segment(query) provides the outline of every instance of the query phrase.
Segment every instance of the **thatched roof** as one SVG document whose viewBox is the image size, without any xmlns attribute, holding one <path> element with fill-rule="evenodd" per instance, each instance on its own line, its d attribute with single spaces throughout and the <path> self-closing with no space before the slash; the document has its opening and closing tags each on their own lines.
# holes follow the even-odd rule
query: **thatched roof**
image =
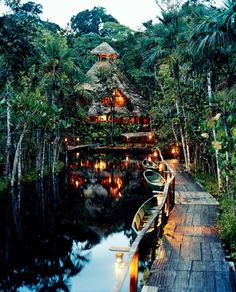
<svg viewBox="0 0 236 292">
<path fill-rule="evenodd" d="M 147 110 L 147 101 L 142 95 L 138 93 L 135 87 L 131 83 L 118 69 L 115 64 L 108 61 L 96 62 L 86 74 L 90 81 L 84 85 L 84 89 L 89 90 L 100 95 L 106 85 L 105 85 L 103 80 L 101 80 L 100 75 L 101 74 L 112 69 L 109 74 L 110 74 L 109 79 L 110 87 L 119 89 L 129 102 L 131 106 L 132 110 L 129 114 L 137 116 L 145 115 Z M 89 115 L 93 115 L 94 109 L 91 108 L 91 111 L 89 111 Z M 100 112 L 102 112 L 106 109 L 104 107 Z M 97 106 L 100 103 L 96 103 Z M 120 109 L 121 113 L 123 111 Z"/>
<path fill-rule="evenodd" d="M 102 43 L 92 50 L 91 53 L 94 55 L 117 55 L 117 56 L 119 55 L 108 43 L 104 42 Z"/>
<path fill-rule="evenodd" d="M 97 96 L 105 95 L 100 98 L 106 97 L 106 95 L 111 93 L 110 91 L 115 92 L 112 90 L 118 89 L 127 100 L 126 104 L 126 108 L 119 108 L 115 111 L 118 112 L 122 115 L 135 116 L 142 116 L 146 115 L 148 107 L 147 99 L 142 96 L 137 90 L 134 86 L 119 70 L 116 65 L 115 61 L 106 60 L 104 61 L 97 61 L 86 74 L 89 81 L 83 86 L 85 90 L 89 90 L 95 93 L 93 94 Z M 98 102 L 94 102 L 90 109 L 88 113 L 89 116 L 100 114 L 108 114 L 109 109 Z M 107 52 L 108 53 L 116 53 L 107 43 L 103 43 L 90 52 L 96 54 Z M 106 94 L 104 88 L 109 89 Z"/>
</svg>

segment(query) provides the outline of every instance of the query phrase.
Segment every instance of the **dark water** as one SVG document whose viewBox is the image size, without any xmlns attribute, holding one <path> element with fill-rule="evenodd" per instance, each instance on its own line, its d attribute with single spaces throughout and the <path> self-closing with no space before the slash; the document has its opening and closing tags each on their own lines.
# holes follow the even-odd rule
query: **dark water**
<svg viewBox="0 0 236 292">
<path fill-rule="evenodd" d="M 146 200 L 149 195 L 143 184 L 141 160 L 148 155 L 143 154 L 135 155 L 130 153 L 122 154 L 115 153 L 111 154 L 91 153 L 82 152 L 76 153 L 69 159 L 70 163 L 68 171 L 57 176 L 51 177 L 33 184 L 24 184 L 20 188 L 12 190 L 8 194 L 0 196 L 0 291 L 57 291 L 102 292 L 111 291 L 119 274 L 119 270 L 115 269 L 115 262 L 116 252 L 108 250 L 112 247 L 126 247 L 130 245 L 133 239 L 131 225 L 133 217 L 140 204 Z M 126 259 L 126 254 L 124 254 L 124 262 Z"/>
</svg>

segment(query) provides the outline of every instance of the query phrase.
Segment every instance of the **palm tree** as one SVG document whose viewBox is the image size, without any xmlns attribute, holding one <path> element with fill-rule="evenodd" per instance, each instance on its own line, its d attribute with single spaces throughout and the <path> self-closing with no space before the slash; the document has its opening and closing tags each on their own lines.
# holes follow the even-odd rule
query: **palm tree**
<svg viewBox="0 0 236 292">
<path fill-rule="evenodd" d="M 162 10 L 162 17 L 159 17 L 160 23 L 152 27 L 155 28 L 151 43 L 145 40 L 144 45 L 149 48 L 143 53 L 143 57 L 145 60 L 144 65 L 153 66 L 156 80 L 159 86 L 161 85 L 158 79 L 158 69 L 161 64 L 167 64 L 172 75 L 174 82 L 175 104 L 177 114 L 179 122 L 179 129 L 186 169 L 190 171 L 190 155 L 188 141 L 188 132 L 184 107 L 181 91 L 181 84 L 180 80 L 181 76 L 181 68 L 180 64 L 182 47 L 185 42 L 185 38 L 184 31 L 186 27 L 185 20 L 185 15 L 184 11 L 178 8 L 172 8 L 166 12 Z"/>
<path fill-rule="evenodd" d="M 208 98 L 208 103 L 211 110 L 213 110 L 212 105 L 213 96 L 216 79 L 216 77 L 221 78 L 220 73 L 222 72 L 226 78 L 230 78 L 234 72 L 235 63 L 234 58 L 235 48 L 234 50 L 236 40 L 235 35 L 232 31 L 234 26 L 233 19 L 236 14 L 232 11 L 235 7 L 235 1 L 228 1 L 227 6 L 229 10 L 223 10 L 221 11 L 213 8 L 201 7 L 200 11 L 201 13 L 197 19 L 198 23 L 195 27 L 192 38 L 191 52 L 194 58 L 202 60 L 202 68 L 206 73 Z M 219 189 L 222 189 L 222 182 L 219 158 L 219 150 L 215 147 L 215 155 L 217 172 L 218 184 Z M 214 143 L 218 142 L 217 141 L 215 125 L 212 130 Z M 226 160 L 228 160 L 228 154 L 226 151 Z M 225 128 L 226 135 L 229 129 Z"/>
</svg>

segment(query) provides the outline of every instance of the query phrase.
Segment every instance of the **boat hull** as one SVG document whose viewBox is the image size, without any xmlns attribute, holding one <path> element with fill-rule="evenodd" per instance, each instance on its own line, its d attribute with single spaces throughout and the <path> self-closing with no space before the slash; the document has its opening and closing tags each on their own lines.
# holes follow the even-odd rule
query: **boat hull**
<svg viewBox="0 0 236 292">
<path fill-rule="evenodd" d="M 163 191 L 166 182 L 165 180 L 158 172 L 151 169 L 146 169 L 143 174 L 144 178 L 145 181 L 150 190 L 155 191 Z"/>
<path fill-rule="evenodd" d="M 144 227 L 145 225 L 150 219 L 158 210 L 158 203 L 160 199 L 160 195 L 155 195 L 143 203 L 136 213 L 133 219 L 132 224 L 132 229 L 135 235 L 136 234 L 137 235 Z M 153 223 L 148 230 L 147 233 L 151 233 L 155 229 L 154 222 Z M 158 226 L 161 222 L 159 219 L 157 224 Z"/>
</svg>

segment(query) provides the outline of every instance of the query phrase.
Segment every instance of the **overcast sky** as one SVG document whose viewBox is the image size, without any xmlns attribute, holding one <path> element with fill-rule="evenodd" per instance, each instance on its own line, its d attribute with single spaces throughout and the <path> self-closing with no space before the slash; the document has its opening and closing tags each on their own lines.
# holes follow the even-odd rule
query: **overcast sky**
<svg viewBox="0 0 236 292">
<path fill-rule="evenodd" d="M 151 19 L 155 21 L 156 17 L 159 13 L 159 9 L 155 3 L 155 0 L 29 0 L 25 1 L 21 1 L 21 3 L 25 3 L 31 1 L 43 5 L 43 13 L 42 17 L 45 21 L 47 19 L 58 24 L 62 27 L 65 27 L 68 22 L 69 22 L 71 17 L 82 11 L 87 9 L 91 10 L 95 6 L 100 6 L 105 8 L 108 14 L 110 14 L 117 19 L 120 23 L 130 27 L 131 28 L 136 30 L 141 27 L 143 22 Z M 0 6 L 1 11 L 3 11 L 2 7 Z"/>
<path fill-rule="evenodd" d="M 155 23 L 156 19 L 156 15 L 160 15 L 160 11 L 154 0 L 21 0 L 21 3 L 26 3 L 30 1 L 43 5 L 43 14 L 41 17 L 42 19 L 57 23 L 63 28 L 68 24 L 72 16 L 77 14 L 82 11 L 87 9 L 91 10 L 95 6 L 100 6 L 105 8 L 108 14 L 110 14 L 118 20 L 122 24 L 128 26 L 134 30 L 138 30 L 142 25 L 142 23 L 152 19 Z M 0 0 L 0 16 L 5 10 L 1 4 L 2 0 Z M 217 6 L 222 6 L 223 0 L 215 0 Z"/>
</svg>

